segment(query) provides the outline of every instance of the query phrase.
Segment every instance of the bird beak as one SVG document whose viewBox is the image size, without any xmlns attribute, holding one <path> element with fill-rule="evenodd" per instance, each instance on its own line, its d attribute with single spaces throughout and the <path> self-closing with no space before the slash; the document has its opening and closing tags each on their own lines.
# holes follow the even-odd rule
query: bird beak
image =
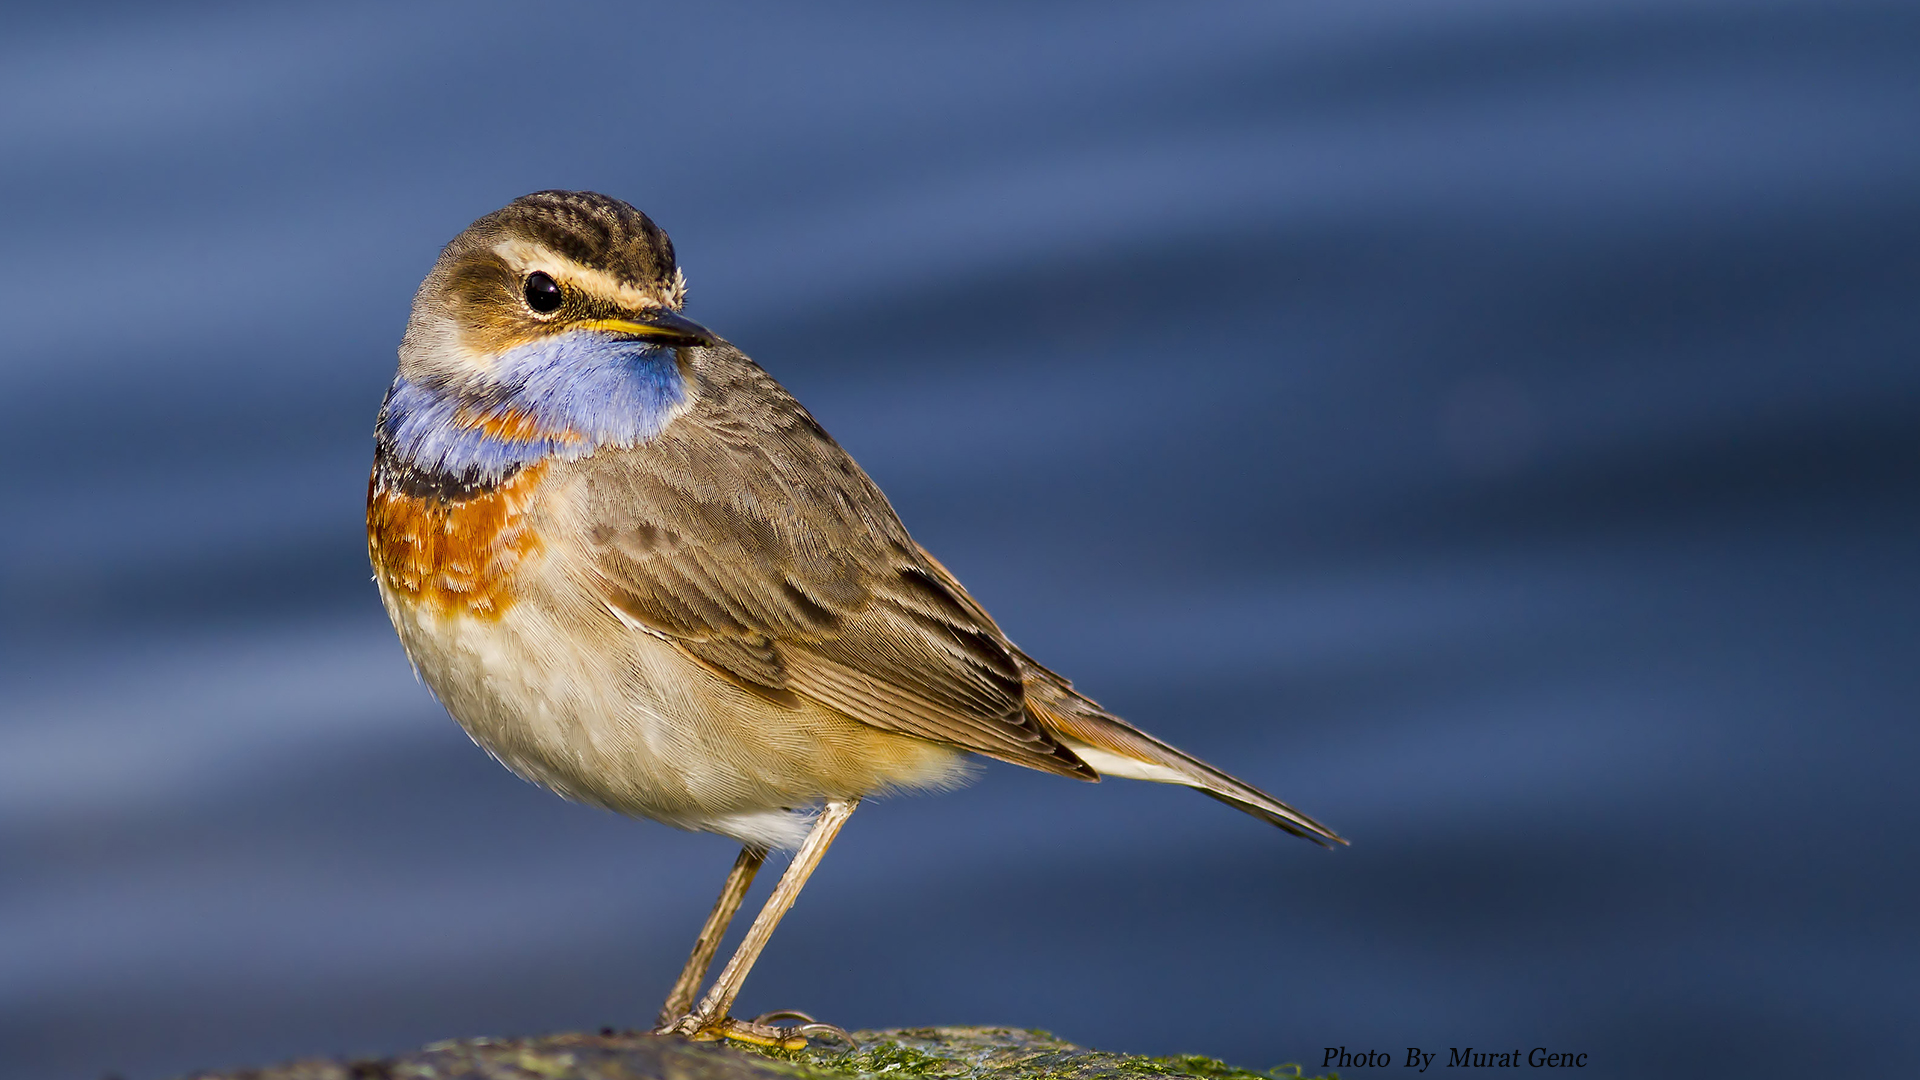
<svg viewBox="0 0 1920 1080">
<path fill-rule="evenodd" d="M 718 340 L 712 333 L 698 323 L 665 309 L 635 315 L 633 319 L 608 319 L 586 320 L 574 325 L 579 329 L 596 330 L 616 335 L 640 340 L 648 344 L 671 347 L 708 346 L 717 344 Z"/>
</svg>

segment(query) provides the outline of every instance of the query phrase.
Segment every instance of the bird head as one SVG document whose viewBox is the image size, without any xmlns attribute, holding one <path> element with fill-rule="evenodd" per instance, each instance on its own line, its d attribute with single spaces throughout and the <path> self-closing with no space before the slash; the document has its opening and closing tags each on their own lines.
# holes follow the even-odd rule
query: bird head
<svg viewBox="0 0 1920 1080">
<path fill-rule="evenodd" d="M 418 384 L 468 389 L 515 379 L 514 365 L 502 359 L 561 345 L 561 339 L 584 335 L 574 346 L 635 344 L 652 349 L 710 345 L 716 340 L 708 330 L 678 314 L 686 289 L 668 236 L 644 214 L 623 201 L 589 192 L 545 191 L 524 196 L 475 222 L 448 244 L 418 291 L 400 353 L 400 375 Z"/>
<path fill-rule="evenodd" d="M 550 454 L 576 456 L 604 445 L 630 445 L 653 435 L 689 407 L 693 393 L 681 349 L 720 344 L 714 334 L 678 313 L 686 291 L 669 239 L 646 215 L 621 200 L 586 192 L 548 191 L 527 195 L 475 222 L 448 244 L 418 291 L 400 351 L 399 371 L 378 424 L 381 437 L 422 468 L 491 471 Z"/>
</svg>

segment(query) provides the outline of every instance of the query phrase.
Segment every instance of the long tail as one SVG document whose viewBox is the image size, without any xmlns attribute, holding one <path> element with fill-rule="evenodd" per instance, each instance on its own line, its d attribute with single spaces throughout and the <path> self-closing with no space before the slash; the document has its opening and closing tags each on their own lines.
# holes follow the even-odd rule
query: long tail
<svg viewBox="0 0 1920 1080">
<path fill-rule="evenodd" d="M 1021 667 L 1027 707 L 1038 722 L 1099 774 L 1187 786 L 1287 831 L 1328 848 L 1349 843 L 1332 830 L 1276 798 L 1162 742 L 1109 713 L 1072 689 L 1071 684 L 1008 643 Z M 985 625 L 994 626 L 991 616 L 974 601 L 957 579 L 923 547 L 918 550 L 954 598 Z"/>
<path fill-rule="evenodd" d="M 1029 710 L 1041 724 L 1102 775 L 1184 785 L 1324 847 L 1349 843 L 1330 829 L 1283 802 L 1159 740 L 1112 715 L 1073 690 L 1069 683 L 1022 653 L 1016 653 L 1022 663 Z"/>
</svg>

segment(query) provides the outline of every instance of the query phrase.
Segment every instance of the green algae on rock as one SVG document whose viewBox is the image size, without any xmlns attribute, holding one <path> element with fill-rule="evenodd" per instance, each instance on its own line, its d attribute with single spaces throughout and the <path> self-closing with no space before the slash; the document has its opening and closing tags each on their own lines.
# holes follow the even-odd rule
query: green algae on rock
<svg viewBox="0 0 1920 1080">
<path fill-rule="evenodd" d="M 1142 1080 L 1151 1076 L 1208 1080 L 1305 1080 L 1298 1066 L 1285 1066 L 1263 1074 L 1199 1056 L 1141 1057 L 1082 1048 L 1039 1031 L 986 1027 L 948 1027 L 855 1032 L 856 1048 L 824 1047 L 793 1052 L 696 1043 L 638 1032 L 558 1035 L 531 1039 L 471 1039 L 448 1041 L 388 1059 L 347 1061 L 313 1059 L 266 1068 L 195 1074 L 188 1080 L 923 1080 Z"/>
<path fill-rule="evenodd" d="M 833 1053 L 823 1048 L 792 1053 L 766 1052 L 808 1068 L 821 1080 L 853 1077 L 862 1080 L 933 1078 L 937 1080 L 1141 1080 L 1148 1077 L 1191 1078 L 1209 1080 L 1305 1080 L 1298 1066 L 1282 1066 L 1268 1074 L 1244 1069 L 1202 1056 L 1144 1057 L 1083 1048 L 1042 1031 L 994 1027 L 945 1027 L 854 1032 L 858 1048 L 850 1052 Z"/>
</svg>

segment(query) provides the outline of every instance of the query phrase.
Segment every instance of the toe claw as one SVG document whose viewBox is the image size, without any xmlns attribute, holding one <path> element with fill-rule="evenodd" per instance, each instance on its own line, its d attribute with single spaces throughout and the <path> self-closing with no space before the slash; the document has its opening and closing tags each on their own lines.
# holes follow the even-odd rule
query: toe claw
<svg viewBox="0 0 1920 1080">
<path fill-rule="evenodd" d="M 792 1019 L 800 1021 L 804 1024 L 811 1024 L 818 1023 L 813 1016 L 797 1010 L 776 1010 L 759 1015 L 750 1022 L 757 1025 L 770 1025 L 775 1019 Z"/>
<path fill-rule="evenodd" d="M 835 1025 L 814 1021 L 805 1023 L 786 1029 L 791 1035 L 805 1039 L 829 1037 L 845 1043 L 849 1050 L 858 1050 L 859 1044 L 847 1031 Z"/>
</svg>

